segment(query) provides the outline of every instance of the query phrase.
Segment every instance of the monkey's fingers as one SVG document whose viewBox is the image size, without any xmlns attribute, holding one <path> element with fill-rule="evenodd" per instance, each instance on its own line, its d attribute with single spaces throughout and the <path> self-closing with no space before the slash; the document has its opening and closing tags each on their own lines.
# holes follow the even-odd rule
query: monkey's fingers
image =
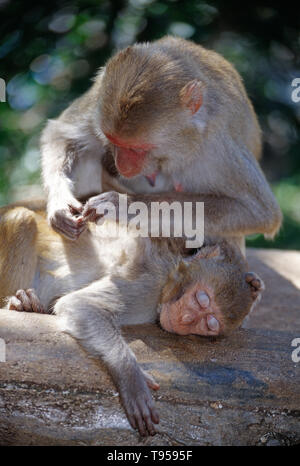
<svg viewBox="0 0 300 466">
<path fill-rule="evenodd" d="M 11 298 L 9 302 L 9 310 L 16 310 L 22 312 L 27 312 L 46 313 L 39 299 L 36 294 L 34 289 L 29 289 L 25 290 L 21 289 L 16 292 L 16 295 Z"/>
<path fill-rule="evenodd" d="M 84 223 L 84 220 L 81 215 L 81 217 L 76 217 L 65 211 L 58 211 L 60 212 L 56 212 L 54 217 L 53 218 L 53 222 L 59 226 L 68 226 L 72 228 L 77 229 Z"/>
<path fill-rule="evenodd" d="M 22 310 L 27 312 L 31 312 L 32 310 L 31 302 L 28 296 L 27 295 L 26 291 L 21 289 L 16 292 L 16 297 L 22 304 L 23 309 Z"/>
<path fill-rule="evenodd" d="M 143 418 L 140 412 L 136 412 L 134 416 L 135 416 L 135 421 L 137 425 L 138 430 L 141 436 L 143 436 L 143 437 L 147 435 L 146 429 Z"/>
<path fill-rule="evenodd" d="M 157 390 L 161 387 L 160 386 L 155 380 L 153 376 L 146 372 L 147 371 L 142 370 L 143 373 L 145 377 L 146 382 L 149 388 L 154 389 L 152 390 Z"/>
<path fill-rule="evenodd" d="M 246 282 L 249 284 L 251 290 L 251 294 L 254 301 L 255 300 L 261 297 L 262 292 L 264 291 L 265 287 L 264 283 L 256 273 L 252 272 L 248 272 L 245 277 Z"/>
<path fill-rule="evenodd" d="M 159 416 L 156 408 L 154 403 L 152 399 L 151 400 L 150 405 L 148 402 L 148 408 L 149 406 L 152 421 L 156 424 L 159 424 Z"/>
<path fill-rule="evenodd" d="M 151 436 L 154 436 L 156 433 L 156 431 L 152 421 L 151 414 L 149 410 L 144 410 L 143 415 L 143 420 L 147 430 Z"/>
<path fill-rule="evenodd" d="M 84 221 L 96 222 L 101 218 L 103 217 L 103 214 L 97 214 L 97 213 L 96 209 L 92 208 L 91 208 L 84 210 L 82 216 L 83 214 L 83 216 Z"/>
<path fill-rule="evenodd" d="M 140 403 L 133 401 L 131 405 L 131 406 L 124 404 L 125 412 L 126 410 L 127 417 L 132 428 L 138 430 L 140 435 L 142 436 L 146 436 L 147 432 L 145 424 L 143 418 L 142 410 L 143 410 L 142 406 L 140 407 Z M 147 431 L 150 433 L 150 430 L 152 431 L 151 426 L 148 426 L 151 428 Z M 146 411 L 144 414 L 147 416 Z"/>
<path fill-rule="evenodd" d="M 142 407 L 144 408 L 140 407 L 141 411 L 135 415 L 135 420 L 137 424 L 138 428 L 138 430 L 141 436 L 147 436 L 149 433 L 152 437 L 156 434 L 156 430 L 153 424 L 152 416 L 151 412 L 147 406 Z"/>
<path fill-rule="evenodd" d="M 129 413 L 127 412 L 126 411 L 127 417 L 132 428 L 135 430 L 137 429 L 137 425 L 135 419 L 135 417 L 133 416 L 134 415 Z"/>
<path fill-rule="evenodd" d="M 115 192 L 106 192 L 99 195 L 90 198 L 86 203 L 83 210 L 82 214 L 84 218 L 90 221 L 97 221 L 103 217 L 110 218 L 116 221 L 118 217 L 119 199 L 119 194 Z"/>
<path fill-rule="evenodd" d="M 143 436 L 147 435 L 147 431 L 151 435 L 155 435 L 156 431 L 154 424 L 159 424 L 159 417 L 155 407 L 155 405 L 151 395 L 145 392 L 142 396 L 138 397 L 134 411 L 134 415 L 135 421 L 138 427 L 139 433 Z"/>
<path fill-rule="evenodd" d="M 50 217 L 50 223 L 53 229 L 67 238 L 73 240 L 77 239 L 81 233 L 85 230 L 86 226 L 86 221 L 82 217 L 76 218 L 68 212 L 64 211 L 57 211 L 54 216 Z"/>
<path fill-rule="evenodd" d="M 155 435 L 156 431 L 154 424 L 159 424 L 159 417 L 155 407 L 155 405 L 150 392 L 143 380 L 144 387 L 142 392 L 139 391 L 138 386 L 128 397 L 128 391 L 123 393 L 125 396 L 121 395 L 122 403 L 124 407 L 129 421 L 132 427 L 133 428 L 138 430 L 141 436 L 151 435 Z"/>
<path fill-rule="evenodd" d="M 68 204 L 69 209 L 72 215 L 77 215 L 82 213 L 83 209 L 84 208 L 82 204 L 80 202 L 80 205 Z"/>
<path fill-rule="evenodd" d="M 26 292 L 28 298 L 29 298 L 33 312 L 40 313 L 46 313 L 44 308 L 36 294 L 34 289 L 27 289 Z"/>
<path fill-rule="evenodd" d="M 13 296 L 9 299 L 8 308 L 9 310 L 13 310 L 21 312 L 22 310 L 23 312 L 23 306 L 20 300 L 14 296 Z"/>
</svg>

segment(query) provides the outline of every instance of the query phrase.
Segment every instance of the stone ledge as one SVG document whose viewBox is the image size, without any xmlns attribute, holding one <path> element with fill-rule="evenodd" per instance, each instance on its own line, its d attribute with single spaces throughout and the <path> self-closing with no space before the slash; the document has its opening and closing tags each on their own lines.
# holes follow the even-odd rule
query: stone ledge
<svg viewBox="0 0 300 466">
<path fill-rule="evenodd" d="M 300 442 L 300 392 L 299 375 L 300 363 L 293 363 L 291 341 L 300 335 L 300 253 L 263 250 L 250 250 L 248 255 L 250 267 L 261 275 L 267 287 L 263 300 L 243 328 L 229 338 L 216 341 L 194 336 L 184 337 L 168 334 L 152 324 L 125 328 L 124 334 L 143 368 L 150 370 L 162 387 L 154 395 L 161 419 L 157 436 L 143 439 L 131 429 L 124 414 L 115 389 L 103 365 L 88 357 L 71 337 L 58 332 L 56 317 L 0 310 L 0 337 L 6 341 L 7 362 L 0 364 L 0 445 L 215 445 L 294 444 Z"/>
</svg>

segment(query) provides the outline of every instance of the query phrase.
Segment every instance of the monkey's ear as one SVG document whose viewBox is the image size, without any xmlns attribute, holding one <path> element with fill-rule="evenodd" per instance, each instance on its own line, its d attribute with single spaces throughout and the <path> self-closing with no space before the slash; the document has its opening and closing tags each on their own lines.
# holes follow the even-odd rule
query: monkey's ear
<svg viewBox="0 0 300 466">
<path fill-rule="evenodd" d="M 181 89 L 180 94 L 180 98 L 182 105 L 190 110 L 193 115 L 198 111 L 202 104 L 203 100 L 203 86 L 201 82 L 195 79 L 189 82 Z"/>
</svg>

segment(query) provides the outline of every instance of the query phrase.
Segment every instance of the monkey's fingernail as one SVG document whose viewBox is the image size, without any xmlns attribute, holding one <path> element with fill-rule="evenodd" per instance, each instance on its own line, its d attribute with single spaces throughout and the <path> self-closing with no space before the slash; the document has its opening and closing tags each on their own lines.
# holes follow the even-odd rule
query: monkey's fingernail
<svg viewBox="0 0 300 466">
<path fill-rule="evenodd" d="M 213 316 L 209 315 L 207 318 L 207 324 L 209 329 L 213 331 L 218 331 L 220 327 L 219 324 L 219 322 Z"/>
<path fill-rule="evenodd" d="M 83 213 L 82 211 L 82 216 L 85 217 L 86 217 L 91 214 L 91 209 L 84 208 Z"/>
<path fill-rule="evenodd" d="M 192 314 L 188 313 L 184 315 L 183 315 L 182 319 L 182 323 L 187 324 L 189 324 L 193 322 L 194 320 L 194 316 Z"/>
<path fill-rule="evenodd" d="M 83 217 L 81 216 L 76 219 L 77 223 L 77 225 L 83 223 L 84 221 Z"/>
<path fill-rule="evenodd" d="M 70 204 L 68 204 L 69 209 L 72 214 L 75 215 L 81 213 L 83 209 L 83 206 L 77 207 L 75 207 Z"/>
<path fill-rule="evenodd" d="M 202 307 L 207 308 L 209 306 L 210 302 L 209 297 L 206 293 L 202 291 L 198 291 L 196 294 L 196 297 L 198 301 L 201 306 Z"/>
</svg>

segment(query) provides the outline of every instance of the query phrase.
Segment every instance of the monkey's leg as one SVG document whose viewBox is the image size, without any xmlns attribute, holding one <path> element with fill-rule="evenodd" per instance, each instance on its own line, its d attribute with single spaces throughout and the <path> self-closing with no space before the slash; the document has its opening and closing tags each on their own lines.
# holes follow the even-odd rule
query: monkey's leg
<svg viewBox="0 0 300 466">
<path fill-rule="evenodd" d="M 27 289 L 32 285 L 37 263 L 37 255 L 35 247 L 37 232 L 37 226 L 35 213 L 27 208 L 19 207 L 13 208 L 4 208 L 0 209 L 0 274 L 1 278 L 0 283 L 0 307 L 4 305 L 6 301 L 6 297 L 14 295 L 18 289 Z"/>
<path fill-rule="evenodd" d="M 131 426 L 139 431 L 142 436 L 155 434 L 155 425 L 160 421 L 148 386 L 155 389 L 160 388 L 150 376 L 146 375 L 139 366 L 133 353 L 122 337 L 118 325 L 118 317 L 123 313 L 123 320 L 126 313 L 126 308 L 120 294 L 120 289 L 107 277 L 80 290 L 71 293 L 59 299 L 54 308 L 54 313 L 61 317 L 64 326 L 63 330 L 76 338 L 87 352 L 97 358 L 101 358 L 106 364 L 115 383 L 119 390 L 121 399 Z"/>
<path fill-rule="evenodd" d="M 29 289 L 25 290 L 18 290 L 15 295 L 10 298 L 8 302 L 8 310 L 16 310 L 22 312 L 29 312 L 44 313 L 46 312 L 39 299 L 36 294 L 34 289 Z"/>
</svg>

